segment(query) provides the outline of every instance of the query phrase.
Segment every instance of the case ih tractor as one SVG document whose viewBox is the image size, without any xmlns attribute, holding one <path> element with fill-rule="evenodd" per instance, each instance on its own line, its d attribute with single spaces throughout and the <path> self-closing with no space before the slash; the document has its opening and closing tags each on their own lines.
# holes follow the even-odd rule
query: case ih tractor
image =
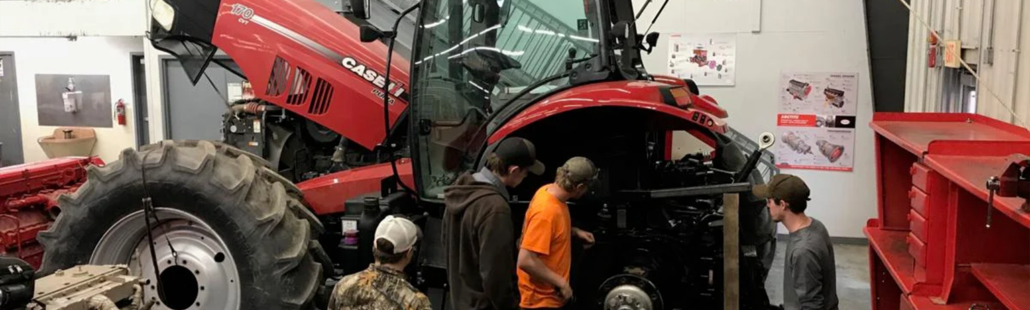
<svg viewBox="0 0 1030 310">
<path fill-rule="evenodd" d="M 444 254 L 440 236 L 443 191 L 460 173 L 480 168 L 486 155 L 504 138 L 516 136 L 533 140 L 549 172 L 511 190 L 513 214 L 523 214 L 535 189 L 553 179 L 554 169 L 571 156 L 587 156 L 601 168 L 600 182 L 589 196 L 570 206 L 576 226 L 593 230 L 598 243 L 587 251 L 576 247 L 572 282 L 579 309 L 722 309 L 722 192 L 741 192 L 764 179 L 756 167 L 763 150 L 729 129 L 723 109 L 689 91 L 685 80 L 650 74 L 642 67 L 641 54 L 654 48 L 658 34 L 639 35 L 630 0 L 424 0 L 402 13 L 418 12 L 410 58 L 404 59 L 376 39 L 389 41 L 394 33 L 356 24 L 311 0 L 152 0 L 151 44 L 177 57 L 195 84 L 218 50 L 233 58 L 253 87 L 256 98 L 235 104 L 226 115 L 226 141 L 167 141 L 123 152 L 117 161 L 87 168 L 87 181 L 72 194 L 59 197 L 61 214 L 50 228 L 38 236 L 45 249 L 43 274 L 79 264 L 125 264 L 143 280 L 158 309 L 301 309 L 323 307 L 336 278 L 365 268 L 371 261 L 372 233 L 380 220 L 391 213 L 411 218 L 424 229 L 416 263 L 409 266 L 412 283 L 439 298 L 446 290 Z M 768 305 L 763 284 L 771 260 L 774 228 L 762 201 L 745 192 L 740 202 L 740 283 L 743 308 L 760 309 Z M 678 131 L 688 134 L 705 147 L 704 151 L 672 159 L 671 134 Z M 354 1 L 353 16 L 367 18 L 368 2 Z M 445 307 L 446 301 L 434 297 L 434 307 Z M 514 216 L 515 227 L 521 227 L 522 216 Z"/>
</svg>

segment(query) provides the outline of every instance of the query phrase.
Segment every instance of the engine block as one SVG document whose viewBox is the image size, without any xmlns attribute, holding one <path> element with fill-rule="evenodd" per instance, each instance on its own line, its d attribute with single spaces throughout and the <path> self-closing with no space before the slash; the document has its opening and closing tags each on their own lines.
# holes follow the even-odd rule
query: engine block
<svg viewBox="0 0 1030 310">
<path fill-rule="evenodd" d="M 27 261 L 35 268 L 39 268 L 43 254 L 43 248 L 36 241 L 36 235 L 47 228 L 61 211 L 56 203 L 59 196 L 73 192 L 86 181 L 86 167 L 90 165 L 104 165 L 99 158 L 70 157 L 53 159 L 36 163 L 0 168 L 0 255 L 12 255 Z"/>
</svg>

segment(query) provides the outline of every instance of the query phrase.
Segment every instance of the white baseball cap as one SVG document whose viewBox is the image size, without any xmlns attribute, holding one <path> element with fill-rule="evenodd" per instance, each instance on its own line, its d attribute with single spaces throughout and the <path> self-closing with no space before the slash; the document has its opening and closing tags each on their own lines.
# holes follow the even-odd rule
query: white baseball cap
<svg viewBox="0 0 1030 310">
<path fill-rule="evenodd" d="M 378 226 L 375 232 L 375 240 L 384 239 L 391 242 L 394 245 L 393 254 L 403 253 L 411 249 L 418 240 L 419 228 L 410 220 L 390 215 L 385 218 Z"/>
</svg>

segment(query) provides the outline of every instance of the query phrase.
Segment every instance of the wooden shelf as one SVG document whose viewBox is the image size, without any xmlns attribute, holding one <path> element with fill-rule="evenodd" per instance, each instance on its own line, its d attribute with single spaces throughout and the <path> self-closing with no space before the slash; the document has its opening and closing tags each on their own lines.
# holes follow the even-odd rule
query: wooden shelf
<svg viewBox="0 0 1030 310">
<path fill-rule="evenodd" d="M 876 252 L 891 275 L 898 284 L 904 294 L 911 294 L 915 288 L 916 281 L 914 277 L 914 270 L 915 262 L 908 252 L 908 246 L 906 242 L 906 238 L 907 232 L 901 231 L 888 231 L 882 230 L 876 227 L 865 227 L 864 232 L 868 239 L 870 245 Z"/>
<path fill-rule="evenodd" d="M 972 194 L 987 202 L 988 196 L 985 183 L 992 176 L 999 176 L 1010 164 L 1006 156 L 967 156 L 935 155 L 931 154 L 926 156 L 924 160 L 928 166 Z M 1020 210 L 1024 200 L 1016 197 L 996 197 L 994 201 L 994 208 L 1024 226 L 1030 228 L 1030 213 Z"/>
<path fill-rule="evenodd" d="M 912 295 L 908 297 L 910 303 L 914 310 L 969 310 L 973 304 L 987 305 L 992 310 L 996 310 L 1003 309 L 999 303 L 995 302 L 979 302 L 965 301 L 955 302 L 945 305 L 935 304 L 929 297 Z"/>
<path fill-rule="evenodd" d="M 971 264 L 972 273 L 978 279 L 1010 310 L 1030 310 L 1030 265 L 992 264 Z"/>
</svg>

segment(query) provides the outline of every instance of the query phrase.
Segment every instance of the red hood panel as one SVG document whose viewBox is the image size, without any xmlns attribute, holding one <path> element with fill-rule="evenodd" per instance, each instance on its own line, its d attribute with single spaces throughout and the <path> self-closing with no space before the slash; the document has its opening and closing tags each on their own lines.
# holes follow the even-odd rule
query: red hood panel
<svg viewBox="0 0 1030 310">
<path fill-rule="evenodd" d="M 290 0 L 274 1 L 241 0 L 234 2 L 223 2 L 218 13 L 212 42 L 235 60 L 252 85 L 256 97 L 266 100 L 318 123 L 370 149 L 385 138 L 382 99 L 378 93 L 381 85 L 390 83 L 385 80 L 386 46 L 380 43 L 361 43 L 358 26 L 315 1 L 309 0 Z M 395 122 L 408 103 L 400 98 L 407 98 L 409 62 L 395 53 L 392 64 L 390 93 L 394 103 L 391 108 L 391 122 Z M 283 93 L 276 93 L 271 85 L 287 85 Z M 298 73 L 298 67 L 311 75 L 306 82 Z M 308 95 L 288 97 L 306 87 Z M 278 57 L 286 61 L 286 65 L 274 66 Z"/>
<path fill-rule="evenodd" d="M 663 83 L 642 81 L 613 81 L 579 86 L 553 95 L 532 105 L 521 112 L 501 127 L 490 137 L 489 142 L 494 143 L 525 126 L 554 115 L 578 109 L 608 107 L 628 107 L 652 110 L 679 118 L 716 132 L 725 133 L 726 129 L 725 121 L 707 112 L 698 109 L 677 107 L 664 102 L 659 88 L 668 85 Z"/>
</svg>

